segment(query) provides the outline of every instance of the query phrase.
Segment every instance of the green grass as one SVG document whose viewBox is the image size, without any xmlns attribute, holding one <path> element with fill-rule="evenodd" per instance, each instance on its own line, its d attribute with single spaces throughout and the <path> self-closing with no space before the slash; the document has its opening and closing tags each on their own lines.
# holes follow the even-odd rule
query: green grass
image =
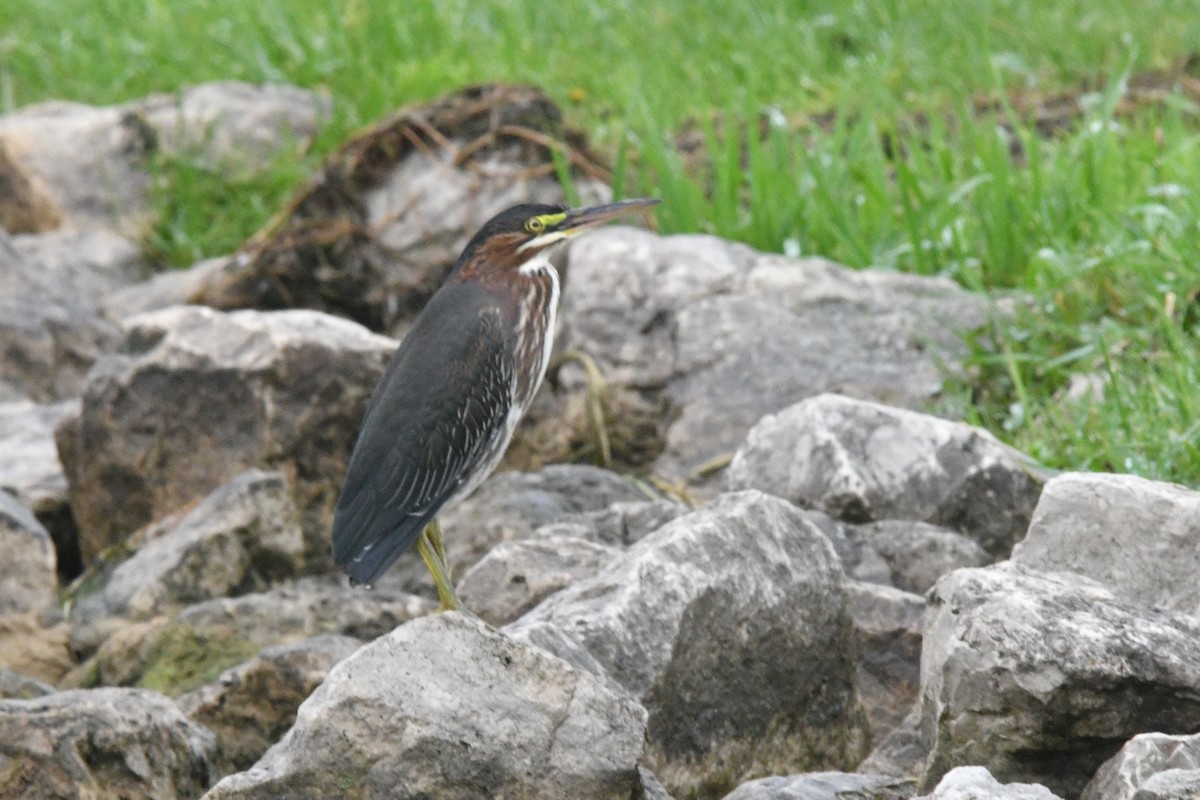
<svg viewBox="0 0 1200 800">
<path fill-rule="evenodd" d="M 329 91 L 336 115 L 308 156 L 279 159 L 260 175 L 225 175 L 183 158 L 158 163 L 160 220 L 147 246 L 166 262 L 180 264 L 227 251 L 265 221 L 299 179 L 351 130 L 403 105 L 479 81 L 522 81 L 541 85 L 616 160 L 623 193 L 654 192 L 665 198 L 658 219 L 664 232 L 706 230 L 768 250 L 823 255 L 855 267 L 881 267 L 950 277 L 975 290 L 1023 292 L 1015 317 L 980 337 L 967 378 L 952 385 L 944 406 L 965 414 L 1053 467 L 1128 471 L 1196 486 L 1200 468 L 1194 387 L 1200 384 L 1196 326 L 1200 316 L 1200 110 L 1179 91 L 1129 117 L 1113 113 L 1127 76 L 1177 64 L 1200 40 L 1200 19 L 1192 0 L 1073 0 L 1051 3 L 1040 0 L 816 0 L 802 4 L 728 4 L 719 0 L 642 2 L 374 2 L 187 0 L 11 0 L 0 5 L 0 110 L 52 97 L 106 104 L 217 78 L 288 82 Z M 1078 88 L 1085 83 L 1094 93 L 1087 117 L 1060 137 L 1043 139 L 1014 111 L 978 115 L 977 99 Z M 705 138 L 704 158 L 686 163 L 671 144 L 688 121 Z M 1095 376 L 1107 385 L 1101 398 L 1066 400 L 1064 388 L 1076 376 Z M 830 125 L 795 128 L 807 115 L 828 114 Z M 768 120 L 766 137 L 752 136 L 761 114 Z"/>
</svg>

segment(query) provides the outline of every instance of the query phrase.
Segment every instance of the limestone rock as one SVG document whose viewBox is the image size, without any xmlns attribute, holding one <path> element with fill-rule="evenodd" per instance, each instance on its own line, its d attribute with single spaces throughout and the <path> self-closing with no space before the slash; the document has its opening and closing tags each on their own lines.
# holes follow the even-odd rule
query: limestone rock
<svg viewBox="0 0 1200 800">
<path fill-rule="evenodd" d="M 456 588 L 465 605 L 489 624 L 503 625 L 515 620 L 553 593 L 564 588 L 580 577 L 589 577 L 621 553 L 617 549 L 572 536 L 554 535 L 519 541 L 501 542 L 463 576 Z"/>
<path fill-rule="evenodd" d="M 252 659 L 222 673 L 216 682 L 181 696 L 177 702 L 188 718 L 213 732 L 217 736 L 216 771 L 221 776 L 249 768 L 268 748 L 282 737 L 294 722 L 296 709 L 324 679 L 333 666 L 356 651 L 363 644 L 360 640 L 338 635 L 323 635 L 309 639 L 265 649 Z"/>
<path fill-rule="evenodd" d="M 1170 735 L 1158 733 L 1144 733 L 1130 739 L 1113 758 L 1103 764 L 1082 792 L 1081 800 L 1161 800 L 1200 797 L 1200 734 L 1186 735 Z M 1190 792 L 1175 793 L 1175 788 L 1187 788 Z"/>
<path fill-rule="evenodd" d="M 562 349 L 586 352 L 596 360 L 607 381 L 613 453 L 620 463 L 653 465 L 657 474 L 688 478 L 714 459 L 732 454 L 757 420 L 815 394 L 834 391 L 911 407 L 923 406 L 940 389 L 944 367 L 954 368 L 964 352 L 960 334 L 983 323 L 986 302 L 947 281 L 880 271 L 852 271 L 819 259 L 798 260 L 763 253 L 712 237 L 693 235 L 663 237 L 626 228 L 597 231 L 573 243 L 568 252 L 560 321 Z M 580 372 L 563 370 L 564 397 L 556 407 L 581 412 L 565 421 L 573 438 L 560 444 L 560 454 L 576 450 L 591 434 L 580 405 L 569 401 L 585 392 Z M 560 414 L 544 416 L 546 435 L 565 426 Z"/>
<path fill-rule="evenodd" d="M 133 235 L 146 222 L 151 177 L 147 162 L 153 153 L 198 152 L 211 163 L 251 165 L 288 145 L 301 144 L 315 135 L 319 119 L 328 113 L 327 102 L 304 90 L 275 86 L 258 87 L 232 81 L 191 87 L 174 96 L 157 95 L 120 106 L 100 107 L 57 101 L 28 106 L 0 117 L 0 179 L 17 189 L 0 201 L 0 227 L 20 234 L 58 229 L 79 230 L 105 229 Z"/>
<path fill-rule="evenodd" d="M 921 597 L 889 587 L 848 580 L 846 587 L 849 612 L 853 620 L 856 646 L 858 656 L 855 681 L 870 723 L 872 743 L 879 743 L 904 720 L 919 697 L 922 630 L 922 618 L 926 603 Z"/>
<path fill-rule="evenodd" d="M 940 576 L 959 568 L 985 566 L 993 559 L 974 541 L 956 532 L 926 523 L 903 520 L 886 520 L 858 525 L 838 522 L 817 511 L 809 511 L 810 515 L 830 538 L 838 552 L 848 577 L 862 581 L 895 587 L 905 592 L 922 594 L 934 585 Z"/>
<path fill-rule="evenodd" d="M 40 613 L 55 605 L 57 587 L 55 553 L 49 534 L 28 509 L 18 503 L 12 495 L 0 489 L 0 615 L 29 612 Z"/>
<path fill-rule="evenodd" d="M 1066 573 L 1037 573 L 1010 562 L 982 569 L 959 570 L 941 579 L 930 594 L 931 612 L 926 621 L 922 658 L 923 738 L 932 750 L 924 780 L 929 787 L 954 766 L 985 765 L 999 780 L 1038 782 L 1065 796 L 1076 797 L 1099 766 L 1135 734 L 1150 731 L 1187 733 L 1194 730 L 1200 709 L 1200 618 L 1152 611 L 1121 601 L 1091 579 Z"/>
<path fill-rule="evenodd" d="M 151 797 L 166 800 L 192 800 L 207 788 L 212 780 L 214 735 L 186 719 L 173 702 L 158 694 L 135 689 L 99 689 L 58 692 L 30 700 L 0 700 L 0 785 L 11 800 L 63 798 L 74 800 L 117 800 L 134 797 Z"/>
<path fill-rule="evenodd" d="M 281 474 L 250 470 L 213 492 L 162 535 L 148 541 L 113 570 L 100 590 L 80 596 L 72 608 L 73 642 L 78 651 L 91 651 L 110 630 L 104 619 L 114 617 L 141 621 L 163 613 L 170 607 L 187 605 L 212 598 L 261 590 L 273 582 L 297 575 L 303 562 L 304 541 L 286 481 Z"/>
<path fill-rule="evenodd" d="M 931 794 L 918 800 L 1063 800 L 1044 786 L 1035 784 L 1017 783 L 1001 784 L 984 767 L 958 767 L 946 774 Z"/>
<path fill-rule="evenodd" d="M 440 515 L 452 578 L 456 581 L 499 543 L 529 538 L 538 528 L 578 513 L 608 509 L 614 502 L 644 500 L 645 496 L 631 483 L 616 473 L 587 465 L 554 465 L 533 473 L 508 472 L 496 474 L 483 483 L 471 496 L 444 510 Z M 426 567 L 413 548 L 379 583 L 384 586 L 431 594 L 433 585 Z"/>
<path fill-rule="evenodd" d="M 54 687 L 38 679 L 5 668 L 0 670 L 0 699 L 30 699 L 47 695 L 56 691 Z"/>
<path fill-rule="evenodd" d="M 637 765 L 643 746 L 645 712 L 635 702 L 608 689 L 594 677 L 539 649 L 524 646 L 461 614 L 447 613 L 416 620 L 371 643 L 334 667 L 322 684 L 300 708 L 293 729 L 250 770 L 224 779 L 206 796 L 207 800 L 270 798 L 300 794 L 308 798 L 344 798 L 350 790 L 358 798 L 429 797 L 493 797 L 562 799 L 586 798 L 628 800 L 640 781 Z"/>
<path fill-rule="evenodd" d="M 918 701 L 905 718 L 878 743 L 865 760 L 858 765 L 857 771 L 866 774 L 876 774 L 915 778 L 921 776 L 930 749 L 923 743 L 921 735 L 921 706 Z"/>
<path fill-rule="evenodd" d="M 329 566 L 328 529 L 348 458 L 367 400 L 395 344 L 346 321 L 309 311 L 223 313 L 199 307 L 174 307 L 134 318 L 128 324 L 121 350 L 99 361 L 89 378 L 78 425 L 59 427 L 59 453 L 65 467 L 85 561 L 147 523 L 189 505 L 248 468 L 280 470 L 289 478 L 305 535 L 310 568 Z"/>
<path fill-rule="evenodd" d="M 249 241 L 193 294 L 193 301 L 224 309 L 247 308 L 271 309 L 307 307 L 351 318 L 374 330 L 398 334 L 443 280 L 471 235 L 491 216 L 518 202 L 563 203 L 564 195 L 543 137 L 564 139 L 560 111 L 544 93 L 532 87 L 491 85 L 470 87 L 430 102 L 406 108 L 351 138 L 329 157 L 319 174 L 295 195 L 277 221 Z M 607 188 L 584 173 L 576 172 L 576 187 L 589 201 L 608 196 Z M 567 132 L 575 168 L 591 162 L 580 135 Z"/>
<path fill-rule="evenodd" d="M 1156 482 L 1130 475 L 1068 473 L 1049 480 L 1034 513 L 1028 534 L 1013 552 L 1013 561 L 1044 571 L 1067 571 L 1085 575 L 1102 584 L 1118 596 L 1133 603 L 1200 616 L 1200 531 L 1200 494 L 1172 484 Z"/>
<path fill-rule="evenodd" d="M 1043 483 L 1030 460 L 981 429 L 909 411 L 834 395 L 823 395 L 796 404 L 757 423 L 727 470 L 729 488 L 754 488 L 779 496 L 806 508 L 816 508 L 844 521 L 859 523 L 889 519 L 925 521 L 964 533 L 995 557 L 1006 557 L 1015 542 L 1024 535 Z"/>
<path fill-rule="evenodd" d="M 55 446 L 54 432 L 57 425 L 68 416 L 78 413 L 79 401 L 43 405 L 20 401 L 0 404 L 0 451 L 6 456 L 0 462 L 0 490 L 8 492 L 33 513 L 49 533 L 54 544 L 58 574 L 66 582 L 78 575 L 82 568 L 74 519 L 68 503 L 68 486 Z"/>
<path fill-rule="evenodd" d="M 831 772 L 820 772 L 762 778 L 744 783 L 732 792 L 725 796 L 724 800 L 909 800 L 915 793 L 915 786 L 911 781 L 885 776 Z"/>
<path fill-rule="evenodd" d="M 326 576 L 305 578 L 234 598 L 219 598 L 192 605 L 174 614 L 124 625 L 113 631 L 90 659 L 76 668 L 63 680 L 66 686 L 137 685 L 175 696 L 214 681 L 224 671 L 254 656 L 265 648 L 286 644 L 324 634 L 341 634 L 363 640 L 377 638 L 409 620 L 436 610 L 436 603 L 420 597 L 379 589 L 369 590 L 347 586 L 344 578 Z"/>
<path fill-rule="evenodd" d="M 746 778 L 787 767 L 849 767 L 865 755 L 865 723 L 853 685 L 852 634 L 837 557 L 827 539 L 792 505 L 755 491 L 722 496 L 710 506 L 679 518 L 633 545 L 628 552 L 593 576 L 556 593 L 506 629 L 516 638 L 538 645 L 605 676 L 637 697 L 649 710 L 648 764 L 673 793 L 685 786 L 690 797 L 718 797 Z"/>
<path fill-rule="evenodd" d="M 618 501 L 602 509 L 566 514 L 557 521 L 534 530 L 533 537 L 539 539 L 557 536 L 570 536 L 583 539 L 597 544 L 620 548 L 626 548 L 671 521 L 692 510 L 684 504 L 668 500 L 646 500 L 642 501 Z"/>
</svg>

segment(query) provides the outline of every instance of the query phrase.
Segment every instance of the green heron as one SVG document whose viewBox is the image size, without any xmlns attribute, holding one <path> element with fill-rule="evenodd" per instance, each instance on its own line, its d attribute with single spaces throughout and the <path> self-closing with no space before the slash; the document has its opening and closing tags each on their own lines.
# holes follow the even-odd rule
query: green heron
<svg viewBox="0 0 1200 800">
<path fill-rule="evenodd" d="M 358 584 L 372 584 L 414 541 L 435 582 L 442 608 L 462 608 L 450 579 L 437 512 L 450 501 L 469 494 L 493 471 L 542 381 L 552 349 L 559 289 L 558 276 L 547 251 L 570 235 L 657 203 L 657 199 L 639 199 L 575 210 L 549 205 L 522 204 L 496 215 L 472 237 L 448 277 L 421 312 L 390 361 L 374 393 L 355 444 L 338 504 L 332 533 L 334 561 Z"/>
</svg>

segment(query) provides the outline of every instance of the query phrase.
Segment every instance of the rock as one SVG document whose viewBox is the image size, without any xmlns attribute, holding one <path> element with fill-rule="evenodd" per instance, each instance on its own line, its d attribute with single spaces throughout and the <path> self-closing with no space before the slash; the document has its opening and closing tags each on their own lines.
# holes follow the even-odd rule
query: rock
<svg viewBox="0 0 1200 800">
<path fill-rule="evenodd" d="M 137 797 L 189 800 L 198 796 L 211 783 L 214 737 L 210 732 L 186 719 L 172 701 L 155 693 L 130 689 L 101 689 L 58 692 L 30 700 L 0 700 L 0 785 L 11 800 L 61 798 L 84 800 L 115 800 Z"/>
<path fill-rule="evenodd" d="M 532 535 L 539 539 L 557 536 L 570 536 L 613 547 L 626 548 L 680 516 L 691 511 L 689 507 L 681 503 L 665 500 L 616 501 L 606 508 L 563 515 L 559 521 L 536 529 Z"/>
<path fill-rule="evenodd" d="M 535 644 L 600 673 L 637 697 L 649 711 L 647 764 L 672 792 L 698 797 L 717 797 L 753 774 L 792 768 L 850 767 L 865 755 L 865 723 L 853 685 L 852 634 L 837 557 L 827 539 L 794 506 L 756 491 L 721 496 L 710 506 L 675 520 L 642 540 L 592 578 L 575 581 L 505 629 L 517 639 Z"/>
<path fill-rule="evenodd" d="M 1156 482 L 1130 475 L 1068 473 L 1049 480 L 1033 516 L 1028 534 L 1013 552 L 1013 561 L 1044 571 L 1068 571 L 1088 576 L 1129 602 L 1195 615 L 1200 614 L 1200 533 L 1200 494 L 1172 484 Z"/>
<path fill-rule="evenodd" d="M 883 271 L 852 271 L 819 259 L 798 260 L 763 253 L 712 237 L 693 235 L 663 237 L 630 229 L 605 229 L 573 242 L 568 253 L 560 319 L 562 348 L 591 354 L 606 377 L 612 451 L 619 464 L 652 464 L 656 473 L 670 477 L 689 477 L 732 453 L 759 419 L 815 394 L 833 391 L 913 407 L 923 407 L 940 389 L 945 368 L 954 369 L 964 353 L 961 333 L 979 326 L 986 317 L 986 302 L 950 282 Z M 585 393 L 581 370 L 564 371 L 558 413 L 544 415 L 528 436 L 551 441 L 558 461 L 592 438 L 583 403 L 571 403 Z M 562 411 L 571 410 L 563 435 Z"/>
<path fill-rule="evenodd" d="M 0 699 L 30 699 L 47 695 L 56 691 L 54 687 L 38 679 L 7 669 L 0 669 Z"/>
<path fill-rule="evenodd" d="M 150 270 L 136 241 L 105 230 L 56 230 L 43 233 L 12 236 L 12 245 L 32 269 L 0 276 L 0 288 L 13 294 L 33 290 L 58 298 L 71 298 L 91 308 L 97 308 L 106 295 L 145 278 Z"/>
<path fill-rule="evenodd" d="M 12 495 L 0 489 L 0 616 L 15 613 L 40 613 L 56 605 L 57 584 L 55 554 L 49 534 L 28 509 L 21 505 Z"/>
<path fill-rule="evenodd" d="M 217 738 L 216 771 L 221 776 L 247 769 L 292 726 L 298 707 L 324 679 L 333 666 L 356 651 L 363 644 L 360 640 L 338 635 L 324 635 L 292 643 L 265 649 L 252 659 L 221 674 L 216 682 L 181 696 L 177 702 L 188 718 L 215 733 Z"/>
<path fill-rule="evenodd" d="M 858 659 L 855 676 L 855 682 L 870 724 L 872 743 L 879 743 L 900 724 L 916 702 L 919 696 L 922 631 L 922 618 L 925 607 L 923 598 L 893 588 L 854 581 L 846 581 L 847 604 L 853 623 Z"/>
<path fill-rule="evenodd" d="M 915 785 L 910 781 L 889 776 L 828 772 L 821 772 L 762 778 L 744 783 L 732 792 L 725 796 L 724 800 L 909 800 L 915 793 Z"/>
<path fill-rule="evenodd" d="M 54 404 L 40 405 L 25 401 L 0 404 L 0 452 L 5 453 L 5 460 L 0 461 L 0 490 L 7 491 L 33 513 L 50 534 L 56 554 L 56 566 L 60 580 L 66 583 L 78 575 L 82 568 L 75 523 L 68 501 L 68 486 L 55 446 L 54 432 L 57 425 L 70 415 L 79 413 L 78 399 Z"/>
<path fill-rule="evenodd" d="M 817 523 L 834 544 L 848 576 L 862 581 L 895 587 L 905 592 L 922 594 L 934 585 L 939 577 L 958 568 L 985 566 L 992 560 L 978 544 L 959 533 L 925 523 L 902 520 L 887 520 L 859 525 L 838 522 L 817 511 L 811 511 L 809 516 L 818 515 L 825 518 Z"/>
<path fill-rule="evenodd" d="M 727 484 L 732 489 L 755 488 L 783 498 L 803 507 L 821 510 L 840 520 L 856 523 L 893 519 L 924 521 L 955 530 L 973 539 L 995 558 L 1007 557 L 1014 543 L 1024 535 L 1043 483 L 1030 460 L 981 429 L 909 411 L 834 395 L 822 395 L 796 404 L 757 423 L 735 456 L 727 472 Z"/>
<path fill-rule="evenodd" d="M 199 307 L 175 307 L 131 319 L 120 351 L 99 361 L 89 378 L 78 424 L 59 427 L 59 453 L 67 474 L 85 562 L 147 523 L 189 505 L 248 468 L 283 471 L 291 484 L 305 535 L 309 568 L 319 569 L 330 565 L 328 530 L 350 450 L 367 401 L 395 344 L 346 321 L 307 311 L 268 313 L 248 311 L 227 314 Z"/>
<path fill-rule="evenodd" d="M 96 297 L 74 288 L 81 275 L 101 272 L 85 256 L 79 258 L 88 268 L 80 270 L 58 268 L 53 264 L 36 261 L 0 228 L 0 379 L 22 398 L 45 402 L 77 396 L 81 391 L 87 371 L 99 355 L 112 349 L 118 339 L 116 330 L 98 315 Z M 0 146 L 0 170 L 3 161 Z"/>
<path fill-rule="evenodd" d="M 557 535 L 521 541 L 501 542 L 463 576 L 456 588 L 465 605 L 490 624 L 500 626 L 515 620 L 550 595 L 568 586 L 576 579 L 593 575 L 604 565 L 617 557 L 621 550 L 574 537 Z"/>
<path fill-rule="evenodd" d="M 62 682 L 69 686 L 136 685 L 176 696 L 217 680 L 222 672 L 269 648 L 324 634 L 341 634 L 364 640 L 385 634 L 404 622 L 437 609 L 434 601 L 376 588 L 371 591 L 347 586 L 344 577 L 309 577 L 237 598 L 220 598 L 192 605 L 175 614 L 119 627 L 105 640 L 92 658 L 72 671 Z"/>
<path fill-rule="evenodd" d="M 999 779 L 1038 782 L 1067 797 L 1077 797 L 1097 768 L 1135 734 L 1150 731 L 1187 733 L 1194 731 L 1200 710 L 1200 618 L 1152 611 L 1121 601 L 1091 579 L 1066 573 L 1037 573 L 1011 562 L 982 569 L 959 570 L 942 578 L 928 596 L 932 609 L 926 621 L 922 658 L 923 739 L 932 748 L 924 781 L 928 787 L 957 765 L 984 765 Z"/>
<path fill-rule="evenodd" d="M 539 649 L 523 646 L 461 614 L 447 613 L 415 620 L 368 645 L 334 667 L 322 684 L 300 708 L 293 729 L 250 770 L 224 779 L 206 796 L 207 800 L 293 796 L 343 798 L 351 790 L 362 799 L 404 797 L 629 798 L 640 781 L 637 765 L 643 747 L 645 712 L 627 697 L 609 690 L 596 678 Z"/>
<path fill-rule="evenodd" d="M 0 669 L 8 669 L 55 685 L 74 665 L 69 646 L 70 627 L 65 623 L 57 623 L 47 627 L 41 614 L 30 613 L 0 615 Z"/>
<path fill-rule="evenodd" d="M 281 474 L 250 470 L 213 492 L 162 535 L 148 541 L 114 569 L 98 592 L 79 593 L 71 612 L 74 649 L 89 653 L 112 630 L 106 619 L 116 617 L 132 620 L 145 620 L 163 613 L 171 606 L 183 606 L 216 597 L 248 593 L 297 574 L 303 563 L 304 541 L 286 480 Z"/>
<path fill-rule="evenodd" d="M 931 794 L 918 800 L 1063 800 L 1042 785 L 1019 783 L 1000 784 L 984 767 L 958 767 L 948 772 Z"/>
<path fill-rule="evenodd" d="M 0 200 L 0 227 L 19 234 L 64 228 L 71 231 L 103 229 L 134 235 L 148 219 L 151 176 L 147 165 L 152 154 L 198 153 L 210 163 L 256 165 L 287 146 L 302 144 L 315 135 L 318 122 L 328 113 L 328 102 L 300 89 L 223 82 L 192 87 L 175 96 L 157 95 L 120 106 L 100 107 L 57 101 L 28 106 L 0 117 L 0 181 L 16 190 Z"/>
<path fill-rule="evenodd" d="M 917 702 L 900 724 L 877 744 L 865 760 L 858 765 L 857 771 L 863 773 L 916 778 L 920 776 L 929 753 L 928 747 L 923 743 L 920 730 L 921 718 L 921 706 Z"/>
<path fill-rule="evenodd" d="M 1170 735 L 1158 733 L 1144 733 L 1131 738 L 1116 755 L 1102 765 L 1084 789 L 1080 800 L 1149 800 L 1156 798 L 1176 797 L 1182 799 L 1200 797 L 1200 734 L 1186 735 Z M 1175 785 L 1190 788 L 1190 793 L 1172 793 Z M 1147 785 L 1156 779 L 1160 783 L 1156 786 Z"/>
<path fill-rule="evenodd" d="M 107 293 L 102 299 L 101 308 L 106 318 L 117 324 L 123 324 L 138 315 L 179 305 L 187 305 L 190 297 L 218 270 L 228 261 L 228 257 L 217 257 L 204 260 L 186 269 L 173 269 L 160 272 L 144 280 Z"/>
<path fill-rule="evenodd" d="M 644 767 L 638 766 L 640 784 L 635 789 L 631 800 L 672 800 L 671 796 L 658 780 L 656 776 Z"/>
<path fill-rule="evenodd" d="M 578 513 L 606 509 L 618 501 L 644 500 L 645 496 L 631 483 L 617 473 L 585 465 L 555 465 L 534 473 L 499 473 L 488 479 L 468 498 L 443 510 L 440 516 L 452 578 L 456 580 L 501 542 L 514 541 L 530 537 L 536 529 Z M 433 585 L 426 567 L 413 548 L 380 582 L 384 586 L 429 594 Z"/>
<path fill-rule="evenodd" d="M 346 316 L 374 330 L 399 334 L 402 323 L 411 320 L 447 274 L 471 235 L 491 216 L 518 202 L 562 203 L 565 197 L 555 173 L 553 156 L 545 141 L 564 139 L 560 112 L 546 95 L 531 86 L 475 86 L 422 105 L 407 108 L 352 137 L 328 158 L 320 173 L 294 196 L 279 219 L 251 240 L 193 295 L 192 301 L 225 309 L 306 307 Z M 608 189 L 583 172 L 599 173 L 579 133 L 565 132 L 578 190 L 588 200 L 608 196 Z"/>
</svg>

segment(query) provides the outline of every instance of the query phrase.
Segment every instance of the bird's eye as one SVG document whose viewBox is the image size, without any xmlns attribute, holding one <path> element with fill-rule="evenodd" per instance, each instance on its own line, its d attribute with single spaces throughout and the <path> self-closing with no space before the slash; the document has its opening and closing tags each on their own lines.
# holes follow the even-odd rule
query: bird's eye
<svg viewBox="0 0 1200 800">
<path fill-rule="evenodd" d="M 539 233 L 544 229 L 545 225 L 544 221 L 539 217 L 533 217 L 528 220 L 525 225 L 526 230 L 531 233 Z"/>
</svg>

